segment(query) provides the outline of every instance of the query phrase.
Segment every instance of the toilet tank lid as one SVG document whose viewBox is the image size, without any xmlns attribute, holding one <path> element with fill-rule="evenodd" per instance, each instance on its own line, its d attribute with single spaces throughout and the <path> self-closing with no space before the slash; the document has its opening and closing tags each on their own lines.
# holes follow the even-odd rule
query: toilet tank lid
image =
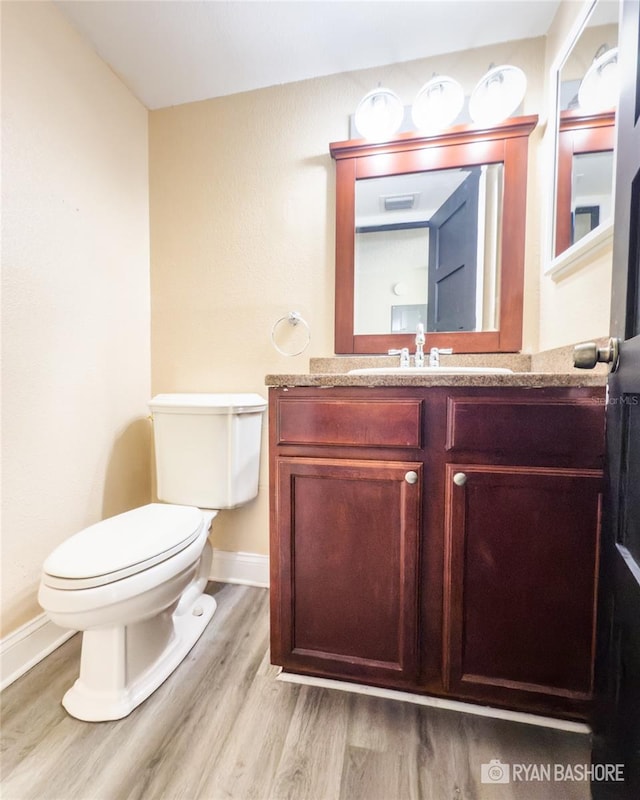
<svg viewBox="0 0 640 800">
<path fill-rule="evenodd" d="M 149 406 L 152 411 L 170 411 L 176 413 L 196 413 L 231 414 L 252 413 L 264 411 L 267 406 L 267 401 L 259 395 L 254 393 L 167 393 L 154 396 L 149 402 Z"/>
</svg>

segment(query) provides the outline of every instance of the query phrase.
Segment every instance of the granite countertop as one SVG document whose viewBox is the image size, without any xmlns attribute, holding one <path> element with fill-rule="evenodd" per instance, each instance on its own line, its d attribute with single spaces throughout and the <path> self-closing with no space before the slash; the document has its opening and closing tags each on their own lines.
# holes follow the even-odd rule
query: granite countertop
<svg viewBox="0 0 640 800">
<path fill-rule="evenodd" d="M 402 374 L 351 375 L 348 370 L 375 367 L 397 367 L 398 357 L 382 356 L 337 356 L 325 358 L 311 358 L 309 373 L 267 374 L 264 383 L 270 387 L 324 387 L 341 386 L 364 387 L 398 386 L 421 387 L 437 386 L 510 387 L 539 388 L 548 387 L 605 387 L 609 368 L 602 363 L 593 370 L 581 370 L 573 367 L 573 345 L 535 354 L 469 354 L 441 355 L 441 366 L 471 366 L 504 367 L 514 370 L 511 374 L 466 375 Z"/>
<path fill-rule="evenodd" d="M 431 374 L 415 375 L 400 374 L 396 375 L 352 375 L 345 373 L 268 374 L 265 378 L 265 384 L 270 387 L 323 387 L 346 386 L 357 387 L 406 386 L 421 387 L 449 386 L 542 388 L 547 387 L 594 387 L 606 385 L 606 376 L 591 373 L 573 374 L 530 372 L 515 372 L 510 374 L 476 375 L 435 375 Z"/>
</svg>

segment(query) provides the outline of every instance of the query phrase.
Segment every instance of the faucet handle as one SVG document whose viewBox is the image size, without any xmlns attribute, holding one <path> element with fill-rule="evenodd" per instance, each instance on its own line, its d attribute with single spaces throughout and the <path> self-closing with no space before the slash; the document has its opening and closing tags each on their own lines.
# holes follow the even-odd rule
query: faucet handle
<svg viewBox="0 0 640 800">
<path fill-rule="evenodd" d="M 440 354 L 453 354 L 453 348 L 445 348 L 431 347 L 429 355 L 429 366 L 437 367 L 440 366 Z"/>
<path fill-rule="evenodd" d="M 410 364 L 410 356 L 408 348 L 404 348 L 400 349 L 388 349 L 388 355 L 400 355 L 400 367 L 408 367 Z"/>
</svg>

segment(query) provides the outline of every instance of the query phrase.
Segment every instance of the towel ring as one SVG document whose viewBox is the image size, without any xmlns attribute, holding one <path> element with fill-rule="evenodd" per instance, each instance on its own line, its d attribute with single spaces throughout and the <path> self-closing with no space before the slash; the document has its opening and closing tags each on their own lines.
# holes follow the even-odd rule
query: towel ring
<svg viewBox="0 0 640 800">
<path fill-rule="evenodd" d="M 287 314 L 276 321 L 273 326 L 271 332 L 271 340 L 274 347 L 279 353 L 285 356 L 290 357 L 296 356 L 302 354 L 307 348 L 311 340 L 311 335 L 310 328 L 307 322 L 301 317 L 300 313 L 296 311 L 292 311 Z M 303 324 L 307 334 L 306 341 L 300 350 L 293 352 L 287 352 L 278 345 L 275 340 L 276 329 L 282 322 L 286 322 L 293 327 Z"/>
</svg>

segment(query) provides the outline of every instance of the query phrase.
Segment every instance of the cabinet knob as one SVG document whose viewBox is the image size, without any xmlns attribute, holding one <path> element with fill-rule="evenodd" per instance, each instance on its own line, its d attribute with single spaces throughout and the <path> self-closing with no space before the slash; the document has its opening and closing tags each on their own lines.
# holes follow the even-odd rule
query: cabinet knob
<svg viewBox="0 0 640 800">
<path fill-rule="evenodd" d="M 454 484 L 458 486 L 463 486 L 467 483 L 467 478 L 466 474 L 462 472 L 454 473 L 453 480 Z"/>
<path fill-rule="evenodd" d="M 404 477 L 406 482 L 413 485 L 413 484 L 417 483 L 418 479 L 418 474 L 414 471 L 408 471 L 405 475 Z"/>
</svg>

